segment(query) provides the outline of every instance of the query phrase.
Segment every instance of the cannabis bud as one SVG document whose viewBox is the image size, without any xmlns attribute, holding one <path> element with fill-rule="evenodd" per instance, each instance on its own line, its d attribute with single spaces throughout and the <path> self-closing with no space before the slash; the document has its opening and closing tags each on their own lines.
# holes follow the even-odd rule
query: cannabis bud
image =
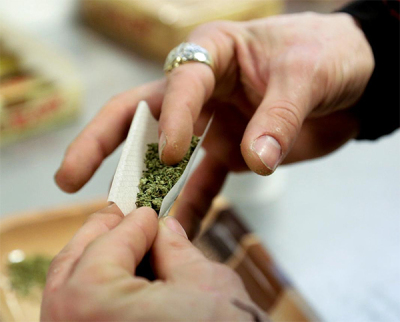
<svg viewBox="0 0 400 322">
<path fill-rule="evenodd" d="M 32 290 L 36 287 L 39 287 L 39 289 L 43 289 L 45 285 L 47 272 L 51 262 L 52 258 L 45 256 L 39 255 L 27 258 L 21 262 L 15 263 L 8 263 L 8 273 L 12 288 L 18 293 L 22 295 L 29 295 Z"/>
<path fill-rule="evenodd" d="M 164 198 L 176 183 L 184 171 L 194 150 L 199 142 L 199 138 L 193 135 L 190 147 L 184 158 L 178 164 L 171 166 L 166 165 L 161 163 L 159 159 L 158 148 L 158 144 L 156 143 L 148 144 L 148 148 L 144 161 L 146 166 L 139 184 L 139 192 L 137 195 L 136 204 L 137 208 L 145 206 L 153 208 L 158 214 L 160 210 L 162 202 Z"/>
</svg>

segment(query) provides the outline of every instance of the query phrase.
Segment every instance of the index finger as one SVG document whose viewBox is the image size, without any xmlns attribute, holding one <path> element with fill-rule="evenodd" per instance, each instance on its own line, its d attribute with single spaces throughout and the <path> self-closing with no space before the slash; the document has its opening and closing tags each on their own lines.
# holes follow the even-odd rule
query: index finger
<svg viewBox="0 0 400 322">
<path fill-rule="evenodd" d="M 115 204 L 111 204 L 111 205 L 92 214 L 83 225 L 76 233 L 70 241 L 55 258 L 54 258 L 48 271 L 46 288 L 45 292 L 48 293 L 54 291 L 64 283 L 70 276 L 76 264 L 79 260 L 86 247 L 95 239 L 116 227 L 123 218 L 123 214 Z"/>
<path fill-rule="evenodd" d="M 121 94 L 117 96 L 104 106 L 98 114 L 85 128 L 70 145 L 67 150 L 61 165 L 55 176 L 56 182 L 60 188 L 66 192 L 76 192 L 89 180 L 107 156 L 113 152 L 126 137 L 128 131 L 139 101 L 146 100 L 149 105 L 154 116 L 158 117 L 164 92 L 165 80 L 161 80 L 148 84 L 139 87 Z"/>
<path fill-rule="evenodd" d="M 215 80 L 211 68 L 200 63 L 191 63 L 180 66 L 172 71 L 168 76 L 166 91 L 161 110 L 160 121 L 159 125 L 160 137 L 159 143 L 160 159 L 165 163 L 171 165 L 178 163 L 185 155 L 189 147 L 193 133 L 193 126 L 199 115 L 202 107 L 205 102 L 210 96 L 214 88 Z"/>
<path fill-rule="evenodd" d="M 167 76 L 167 82 L 164 99 L 162 104 L 159 128 L 160 139 L 159 143 L 160 159 L 165 163 L 170 165 L 178 163 L 185 155 L 189 147 L 193 133 L 193 128 L 198 118 L 204 103 L 212 96 L 216 83 L 216 79 L 219 79 L 231 65 L 229 64 L 234 56 L 234 48 L 232 38 L 224 30 L 227 23 L 214 23 L 205 25 L 198 29 L 190 36 L 189 41 L 194 43 L 202 47 L 207 50 L 214 62 L 214 66 L 212 70 L 208 65 L 197 62 L 190 62 L 173 69 Z"/>
<path fill-rule="evenodd" d="M 87 247 L 76 267 L 71 277 L 77 276 L 79 280 L 82 277 L 85 283 L 99 283 L 122 276 L 133 275 L 137 266 L 140 262 L 145 254 L 150 248 L 157 234 L 158 225 L 157 214 L 151 208 L 143 207 L 134 211 L 123 219 L 121 223 L 111 231 L 98 238 Z"/>
</svg>

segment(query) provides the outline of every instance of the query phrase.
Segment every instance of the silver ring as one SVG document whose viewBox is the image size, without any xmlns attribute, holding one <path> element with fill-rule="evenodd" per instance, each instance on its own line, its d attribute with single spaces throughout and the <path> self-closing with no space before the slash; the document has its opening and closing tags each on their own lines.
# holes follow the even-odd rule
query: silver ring
<svg viewBox="0 0 400 322">
<path fill-rule="evenodd" d="M 170 51 L 165 61 L 164 68 L 164 72 L 170 72 L 175 68 L 183 64 L 190 62 L 198 62 L 203 63 L 209 66 L 213 71 L 213 61 L 210 55 L 207 50 L 200 46 L 193 43 L 188 43 L 184 42 L 179 45 Z"/>
</svg>

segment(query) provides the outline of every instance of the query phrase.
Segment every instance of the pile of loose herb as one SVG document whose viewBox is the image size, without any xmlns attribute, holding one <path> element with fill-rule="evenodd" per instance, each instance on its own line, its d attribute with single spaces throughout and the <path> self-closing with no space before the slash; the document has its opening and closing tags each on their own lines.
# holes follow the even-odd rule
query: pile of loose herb
<svg viewBox="0 0 400 322">
<path fill-rule="evenodd" d="M 8 273 L 12 288 L 18 293 L 22 295 L 28 295 L 34 287 L 38 287 L 41 289 L 43 289 L 45 285 L 47 272 L 52 259 L 41 255 L 29 257 L 24 260 L 20 262 L 8 264 Z"/>
<path fill-rule="evenodd" d="M 158 214 L 163 200 L 163 199 L 168 193 L 178 180 L 184 171 L 192 154 L 198 143 L 199 137 L 193 136 L 190 147 L 182 161 L 175 165 L 169 166 L 161 163 L 159 159 L 158 147 L 157 143 L 148 144 L 148 149 L 144 161 L 146 166 L 139 184 L 139 192 L 137 195 L 136 204 L 137 208 L 145 206 L 153 208 Z"/>
</svg>

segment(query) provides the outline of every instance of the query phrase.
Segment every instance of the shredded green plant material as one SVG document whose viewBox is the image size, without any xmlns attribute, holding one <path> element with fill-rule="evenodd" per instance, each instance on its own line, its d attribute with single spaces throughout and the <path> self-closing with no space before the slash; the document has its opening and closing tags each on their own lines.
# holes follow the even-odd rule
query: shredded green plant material
<svg viewBox="0 0 400 322">
<path fill-rule="evenodd" d="M 30 294 L 33 288 L 38 287 L 43 290 L 46 282 L 46 277 L 52 258 L 41 255 L 37 255 L 35 256 L 29 257 L 22 261 L 17 263 L 8 263 L 8 269 L 9 279 L 11 283 L 12 288 L 18 293 L 25 296 Z"/>
<path fill-rule="evenodd" d="M 146 166 L 139 184 L 139 192 L 137 195 L 136 204 L 137 208 L 145 206 L 153 208 L 158 214 L 160 210 L 162 202 L 164 198 L 175 184 L 183 173 L 194 150 L 199 142 L 199 138 L 193 135 L 190 147 L 182 161 L 175 165 L 169 166 L 161 163 L 159 159 L 158 147 L 157 143 L 148 144 L 148 148 L 144 161 Z"/>
</svg>

